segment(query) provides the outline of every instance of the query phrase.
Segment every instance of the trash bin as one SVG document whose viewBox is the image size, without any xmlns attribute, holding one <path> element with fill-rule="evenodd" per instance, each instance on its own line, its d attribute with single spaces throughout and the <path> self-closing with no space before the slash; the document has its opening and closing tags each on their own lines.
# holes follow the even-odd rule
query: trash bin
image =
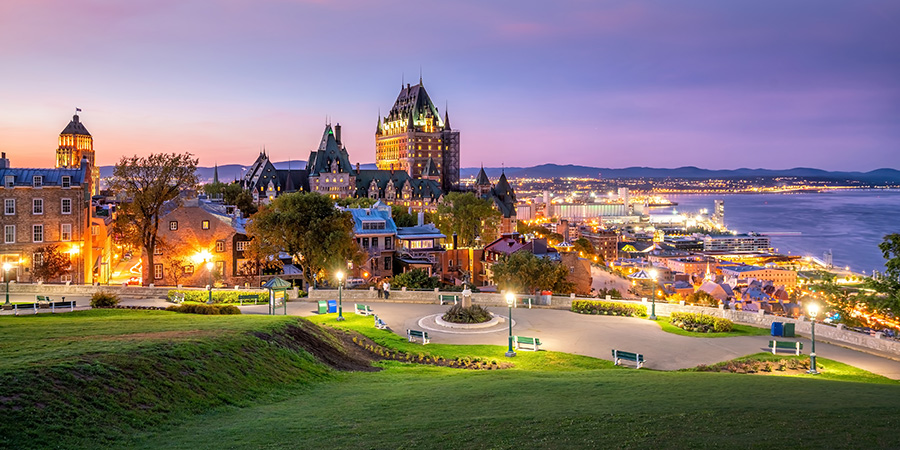
<svg viewBox="0 0 900 450">
<path fill-rule="evenodd" d="M 784 323 L 783 330 L 783 336 L 786 337 L 795 337 L 795 324 L 793 323 Z"/>
<path fill-rule="evenodd" d="M 326 314 L 328 311 L 327 302 L 323 300 L 322 301 L 318 301 L 318 314 Z"/>
<path fill-rule="evenodd" d="M 327 302 L 328 308 L 327 312 L 330 313 L 337 313 L 337 301 L 335 300 L 328 300 Z"/>
<path fill-rule="evenodd" d="M 781 322 L 773 322 L 771 326 L 771 336 L 783 336 L 783 325 L 785 325 Z"/>
</svg>

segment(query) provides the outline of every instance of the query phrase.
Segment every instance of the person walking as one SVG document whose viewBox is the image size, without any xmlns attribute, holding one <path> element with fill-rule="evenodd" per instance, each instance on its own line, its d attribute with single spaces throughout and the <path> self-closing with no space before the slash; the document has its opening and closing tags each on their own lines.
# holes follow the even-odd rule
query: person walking
<svg viewBox="0 0 900 450">
<path fill-rule="evenodd" d="M 386 279 L 383 284 L 384 295 L 384 299 L 389 299 L 390 291 L 390 285 L 388 281 Z"/>
<path fill-rule="evenodd" d="M 383 285 L 379 285 L 381 286 L 378 286 L 378 292 L 377 296 L 379 299 L 383 298 L 384 291 L 383 290 Z"/>
</svg>

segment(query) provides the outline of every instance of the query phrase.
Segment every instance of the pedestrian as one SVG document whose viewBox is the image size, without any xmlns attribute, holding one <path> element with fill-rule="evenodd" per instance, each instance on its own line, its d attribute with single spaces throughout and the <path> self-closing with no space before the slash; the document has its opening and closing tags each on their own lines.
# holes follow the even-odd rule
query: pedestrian
<svg viewBox="0 0 900 450">
<path fill-rule="evenodd" d="M 378 295 L 377 295 L 379 299 L 383 298 L 383 285 L 382 285 L 378 287 Z"/>
<path fill-rule="evenodd" d="M 384 299 L 389 299 L 390 291 L 390 285 L 388 281 L 386 279 L 383 284 L 384 295 Z"/>
</svg>

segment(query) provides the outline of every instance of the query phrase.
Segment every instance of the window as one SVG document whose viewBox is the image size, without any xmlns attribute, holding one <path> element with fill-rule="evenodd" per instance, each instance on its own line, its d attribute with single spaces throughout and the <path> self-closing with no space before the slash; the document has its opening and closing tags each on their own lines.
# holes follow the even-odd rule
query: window
<svg viewBox="0 0 900 450">
<path fill-rule="evenodd" d="M 210 224 L 209 220 L 203 220 L 201 223 L 201 228 L 204 230 L 208 230 L 210 226 Z"/>
<path fill-rule="evenodd" d="M 71 214 L 72 210 L 72 199 L 70 198 L 62 198 L 61 201 L 61 214 Z"/>
<path fill-rule="evenodd" d="M 33 253 L 33 259 L 32 257 L 33 267 L 38 267 L 42 265 L 43 265 L 43 254 L 41 253 Z"/>
<path fill-rule="evenodd" d="M 16 200 L 14 199 L 5 199 L 4 203 L 5 205 L 5 215 L 15 215 L 16 211 Z"/>
<path fill-rule="evenodd" d="M 69 176 L 62 176 L 61 179 L 61 184 L 62 188 L 66 188 L 66 189 L 71 187 L 71 177 Z"/>
<path fill-rule="evenodd" d="M 16 225 L 5 225 L 4 230 L 5 239 L 4 240 L 5 243 L 15 243 Z"/>
<path fill-rule="evenodd" d="M 389 237 L 385 237 L 384 245 L 385 250 L 391 250 L 392 248 L 392 237 L 388 236 Z"/>
<path fill-rule="evenodd" d="M 60 241 L 72 241 L 72 224 L 60 224 Z"/>
<path fill-rule="evenodd" d="M 157 244 L 154 248 L 153 254 L 156 256 L 162 255 L 163 254 L 162 247 L 161 245 Z"/>
<path fill-rule="evenodd" d="M 170 221 L 169 224 L 169 230 L 176 231 L 178 228 L 178 222 L 176 221 Z"/>
<path fill-rule="evenodd" d="M 378 247 L 378 241 L 379 241 L 378 237 L 372 237 L 372 239 L 371 243 L 372 247 L 377 249 Z"/>
<path fill-rule="evenodd" d="M 237 241 L 236 244 L 236 250 L 239 251 L 245 251 L 248 246 L 250 241 Z"/>
<path fill-rule="evenodd" d="M 163 278 L 163 265 L 159 263 L 155 263 L 157 264 L 154 264 L 154 279 L 159 280 Z"/>
<path fill-rule="evenodd" d="M 221 253 L 225 251 L 225 241 L 221 240 L 217 241 L 216 240 L 215 250 L 216 252 Z"/>
<path fill-rule="evenodd" d="M 42 187 L 42 185 L 43 177 L 39 175 L 35 175 L 34 177 L 33 175 L 33 187 L 38 188 Z"/>
<path fill-rule="evenodd" d="M 42 224 L 35 224 L 37 225 L 33 225 L 33 242 L 37 243 L 45 241 L 44 240 L 44 229 Z"/>
<path fill-rule="evenodd" d="M 14 187 L 15 177 L 14 175 L 7 175 L 5 176 L 4 185 L 7 187 Z"/>
<path fill-rule="evenodd" d="M 220 277 L 224 278 L 225 276 L 225 261 L 216 261 L 216 267 L 217 275 Z"/>
<path fill-rule="evenodd" d="M 384 256 L 384 270 L 388 271 L 392 270 L 392 259 L 390 256 L 386 256 L 385 258 Z"/>
<path fill-rule="evenodd" d="M 369 247 L 369 238 L 367 237 L 363 237 L 362 240 L 362 248 L 364 249 L 368 249 Z"/>
<path fill-rule="evenodd" d="M 99 235 L 99 229 L 100 229 L 99 225 L 91 225 L 91 234 L 92 236 L 96 236 Z"/>
<path fill-rule="evenodd" d="M 43 214 L 43 199 L 37 198 L 33 200 L 33 214 L 38 215 Z"/>
<path fill-rule="evenodd" d="M 194 271 L 194 266 L 192 265 L 187 265 L 183 267 L 183 273 L 186 275 L 193 275 Z"/>
<path fill-rule="evenodd" d="M 73 276 L 70 274 L 64 274 L 60 276 L 60 281 L 64 283 L 69 282 L 70 284 L 73 280 Z"/>
</svg>

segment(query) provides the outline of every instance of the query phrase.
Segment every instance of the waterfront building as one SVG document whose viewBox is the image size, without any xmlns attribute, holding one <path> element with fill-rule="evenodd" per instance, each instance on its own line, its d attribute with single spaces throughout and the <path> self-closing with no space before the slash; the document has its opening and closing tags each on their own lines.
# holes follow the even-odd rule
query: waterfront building
<svg viewBox="0 0 900 450">
<path fill-rule="evenodd" d="M 81 110 L 76 108 L 76 113 L 71 120 L 60 134 L 58 140 L 58 147 L 56 151 L 56 168 L 65 169 L 81 169 L 82 161 L 86 160 L 89 167 L 89 175 L 91 179 L 92 195 L 99 195 L 99 169 L 96 165 L 92 136 L 81 121 L 77 113 Z"/>
<path fill-rule="evenodd" d="M 2 250 L 0 250 L 0 263 L 11 263 L 14 268 L 10 274 L 12 279 L 27 282 L 70 282 L 78 284 L 93 282 L 94 257 L 91 236 L 91 197 L 93 190 L 91 174 L 92 166 L 83 158 L 80 166 L 61 168 L 12 168 L 5 152 L 0 157 L 0 179 L 3 183 L 0 192 L 2 198 L 3 210 L 0 220 L 3 232 Z M 57 279 L 39 280 L 33 278 L 34 268 L 42 263 L 42 253 L 37 250 L 55 245 L 57 250 L 68 255 L 71 262 L 69 270 Z"/>
<path fill-rule="evenodd" d="M 421 79 L 415 87 L 407 84 L 401 89 L 393 106 L 384 118 L 378 117 L 375 135 L 377 168 L 381 170 L 396 170 L 406 172 L 409 177 L 415 179 L 435 176 L 428 173 L 429 164 L 437 174 L 436 180 L 444 193 L 459 189 L 460 171 L 460 148 L 459 131 L 451 129 L 448 113 L 445 109 L 443 118 L 427 93 Z"/>
<path fill-rule="evenodd" d="M 151 273 L 155 284 L 166 285 L 207 286 L 212 275 L 213 283 L 223 285 L 239 285 L 253 282 L 257 272 L 254 261 L 247 260 L 245 253 L 251 241 L 244 228 L 246 221 L 236 207 L 203 201 L 195 197 L 184 200 L 183 204 L 176 207 L 170 203 L 160 216 L 160 225 Z M 212 274 L 206 267 L 207 262 L 213 262 Z M 145 255 L 144 264 L 149 263 Z"/>
<path fill-rule="evenodd" d="M 712 236 L 708 235 L 704 237 L 704 245 L 703 250 L 707 252 L 767 252 L 772 250 L 769 236 L 763 236 L 752 233 L 748 234 Z"/>
</svg>

